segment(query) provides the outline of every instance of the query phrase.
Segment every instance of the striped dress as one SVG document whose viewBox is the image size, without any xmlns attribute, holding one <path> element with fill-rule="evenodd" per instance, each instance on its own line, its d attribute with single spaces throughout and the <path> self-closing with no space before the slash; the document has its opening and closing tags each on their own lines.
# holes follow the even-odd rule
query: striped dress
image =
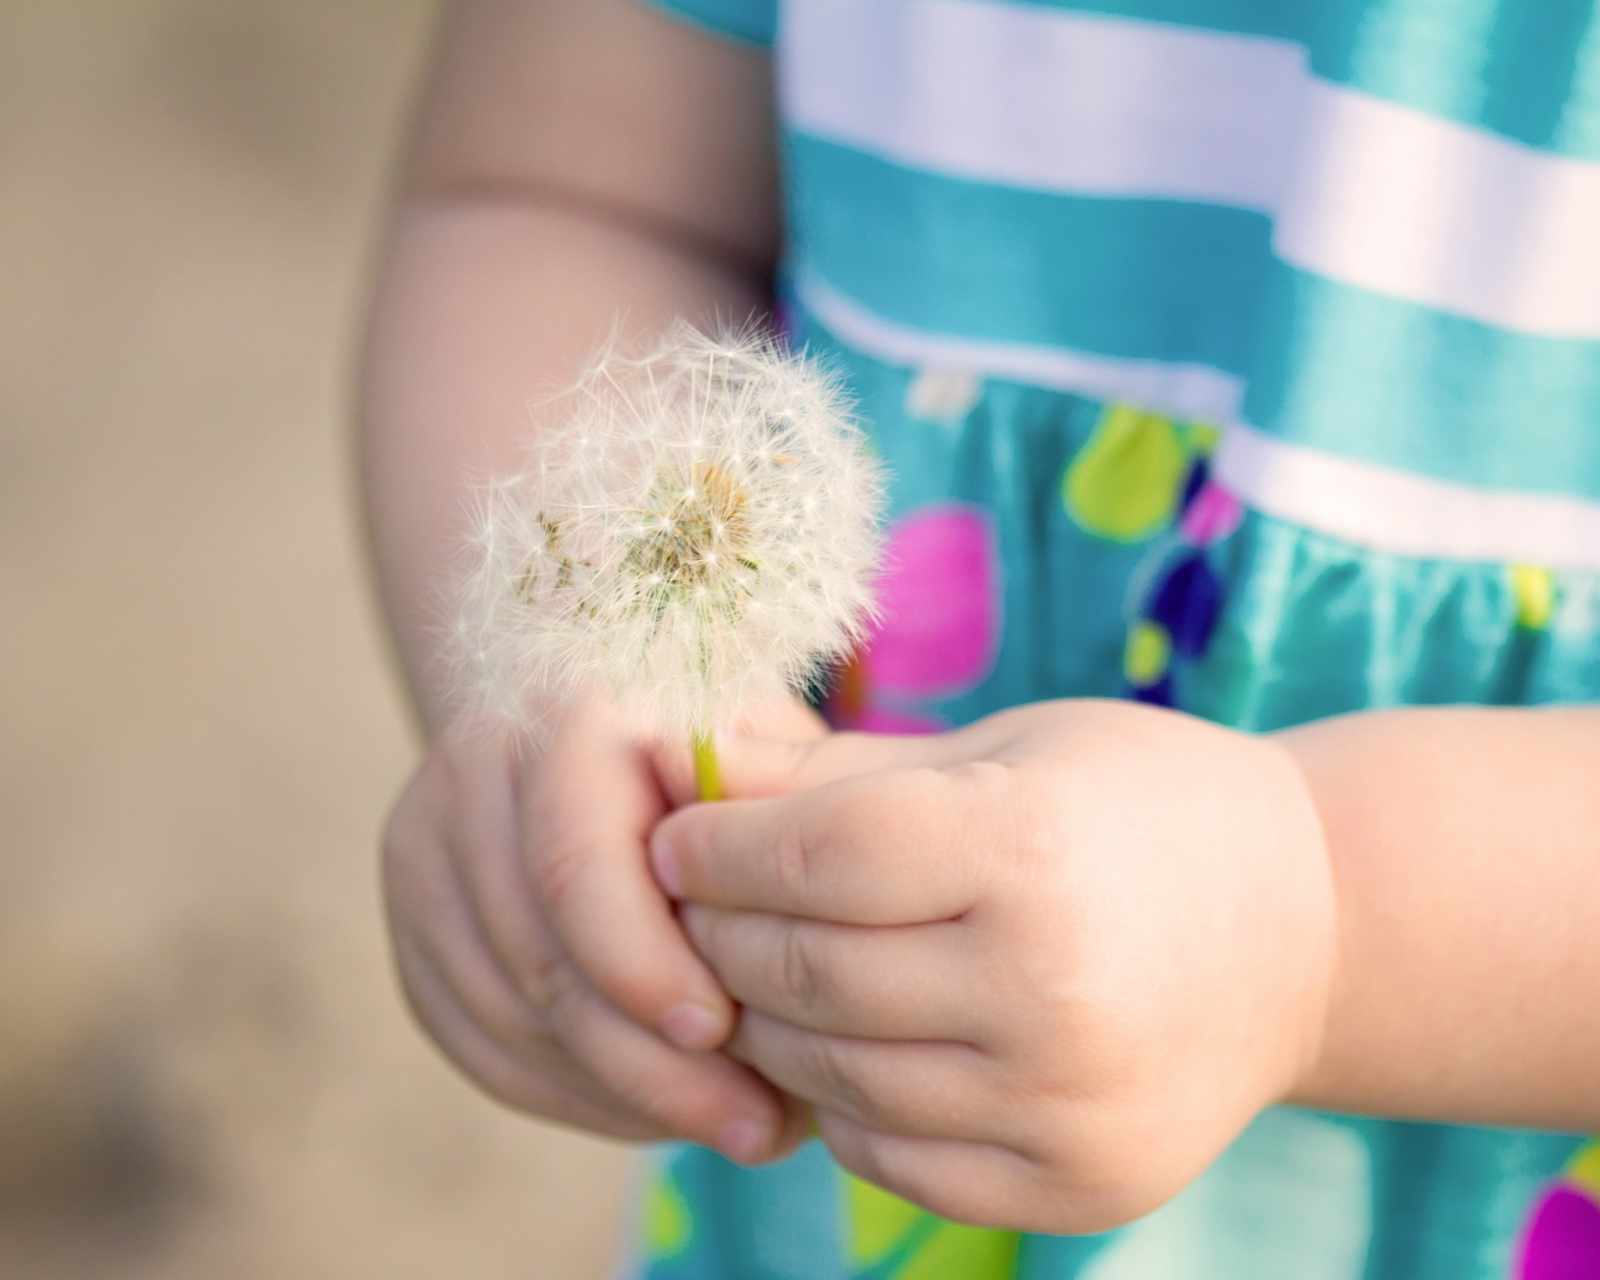
<svg viewBox="0 0 1600 1280">
<path fill-rule="evenodd" d="M 1407 704 L 1588 702 L 1600 694 L 1600 2 L 1577 0 L 659 0 L 684 20 L 772 50 L 778 68 L 789 234 L 783 293 L 792 332 L 845 371 L 895 481 L 885 621 L 833 691 L 835 719 L 872 730 L 928 731 L 1038 698 L 1124 694 L 1257 731 L 1362 708 Z M 1378 1120 L 1278 1107 L 1263 1114 L 1199 1180 L 1166 1207 L 1115 1233 L 1077 1238 L 990 1232 L 943 1222 L 842 1173 L 814 1143 L 782 1164 L 748 1172 L 692 1147 L 661 1151 L 642 1190 L 637 1273 L 658 1280 L 1587 1280 L 1600 1277 L 1600 1148 L 1574 1135 Z"/>
</svg>

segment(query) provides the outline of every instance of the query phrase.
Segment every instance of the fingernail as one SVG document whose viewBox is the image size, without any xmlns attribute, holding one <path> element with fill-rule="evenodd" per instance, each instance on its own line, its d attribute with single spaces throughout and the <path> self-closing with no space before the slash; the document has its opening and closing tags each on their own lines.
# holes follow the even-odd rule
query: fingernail
<svg viewBox="0 0 1600 1280">
<path fill-rule="evenodd" d="M 671 1006 L 661 1018 L 662 1033 L 675 1045 L 689 1051 L 704 1051 L 715 1047 L 720 1038 L 721 1021 L 713 1011 L 702 1005 L 686 1002 Z"/>
<path fill-rule="evenodd" d="M 737 1119 L 725 1123 L 718 1131 L 716 1145 L 717 1150 L 730 1159 L 742 1164 L 750 1164 L 760 1159 L 766 1152 L 769 1146 L 767 1125 L 752 1119 Z"/>
<path fill-rule="evenodd" d="M 665 893 L 672 897 L 681 897 L 681 887 L 675 853 L 670 842 L 658 833 L 650 840 L 649 857 L 656 880 Z"/>
</svg>

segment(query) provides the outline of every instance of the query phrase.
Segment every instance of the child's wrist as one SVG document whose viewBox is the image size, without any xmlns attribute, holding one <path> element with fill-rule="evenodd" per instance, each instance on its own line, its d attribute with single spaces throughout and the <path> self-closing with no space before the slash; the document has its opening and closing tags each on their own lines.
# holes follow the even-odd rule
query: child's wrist
<svg viewBox="0 0 1600 1280">
<path fill-rule="evenodd" d="M 1330 1025 L 1339 973 L 1340 942 L 1343 930 L 1335 858 L 1313 781 L 1296 749 L 1296 739 L 1291 734 L 1271 734 L 1259 740 L 1272 746 L 1284 762 L 1290 810 L 1299 810 L 1289 832 L 1287 855 L 1302 865 L 1305 885 L 1323 897 L 1324 927 L 1305 931 L 1304 945 L 1316 953 L 1299 958 L 1308 976 L 1299 1026 L 1291 1029 L 1286 1088 L 1273 1102 L 1312 1105 L 1324 1093 L 1332 1029 Z"/>
</svg>

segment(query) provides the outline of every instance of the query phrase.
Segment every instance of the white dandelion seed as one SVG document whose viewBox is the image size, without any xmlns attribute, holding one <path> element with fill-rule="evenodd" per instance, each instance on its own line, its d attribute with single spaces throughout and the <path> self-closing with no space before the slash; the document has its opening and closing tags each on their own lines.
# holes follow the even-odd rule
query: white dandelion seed
<svg viewBox="0 0 1600 1280">
<path fill-rule="evenodd" d="M 466 589 L 459 627 L 479 701 L 538 734 L 542 726 L 530 707 L 557 705 L 595 687 L 605 689 L 639 735 L 694 741 L 703 768 L 711 732 L 750 705 L 805 687 L 860 639 L 872 610 L 870 580 L 880 549 L 881 477 L 833 379 L 813 362 L 786 353 L 769 338 L 747 333 L 712 338 L 680 324 L 649 355 L 630 359 L 611 345 L 596 357 L 538 432 L 527 470 L 483 489 L 474 530 L 477 563 Z"/>
</svg>

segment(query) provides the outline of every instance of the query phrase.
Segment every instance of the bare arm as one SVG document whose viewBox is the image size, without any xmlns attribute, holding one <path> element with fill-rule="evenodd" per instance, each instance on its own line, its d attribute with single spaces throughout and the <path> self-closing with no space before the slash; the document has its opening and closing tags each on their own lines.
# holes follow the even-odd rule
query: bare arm
<svg viewBox="0 0 1600 1280">
<path fill-rule="evenodd" d="M 1517 709 L 1443 708 L 1375 712 L 1343 717 L 1279 735 L 1306 775 L 1326 833 L 1338 898 L 1338 958 L 1322 1050 L 1295 1100 L 1322 1107 L 1419 1119 L 1600 1131 L 1600 949 L 1593 941 L 1600 910 L 1600 711 L 1588 708 Z"/>
<path fill-rule="evenodd" d="M 381 592 L 424 722 L 436 729 L 448 712 L 437 652 L 441 599 L 459 541 L 465 484 L 473 477 L 514 468 L 530 425 L 526 403 L 568 382 L 582 360 L 616 325 L 645 334 L 674 317 L 742 319 L 764 309 L 778 238 L 768 66 L 762 54 L 694 30 L 631 0 L 468 0 L 451 8 L 409 162 L 374 307 L 363 377 L 360 443 L 371 533 Z"/>
<path fill-rule="evenodd" d="M 770 95 L 766 58 L 629 0 L 463 0 L 449 11 L 377 290 L 363 378 L 361 445 L 367 509 L 380 589 L 430 744 L 394 811 L 383 844 L 385 885 L 397 967 L 415 1013 L 445 1052 L 486 1090 L 517 1108 L 621 1137 L 689 1137 L 742 1159 L 763 1159 L 799 1137 L 798 1113 L 753 1073 L 714 1051 L 732 1028 L 734 1006 L 690 948 L 646 868 L 642 842 L 666 806 L 649 761 L 600 705 L 563 716 L 542 752 L 521 751 L 506 733 L 463 722 L 452 705 L 440 643 L 471 482 L 520 467 L 522 443 L 534 428 L 526 403 L 568 383 L 598 342 L 614 331 L 645 336 L 674 318 L 742 320 L 765 308 L 777 237 Z"/>
</svg>

